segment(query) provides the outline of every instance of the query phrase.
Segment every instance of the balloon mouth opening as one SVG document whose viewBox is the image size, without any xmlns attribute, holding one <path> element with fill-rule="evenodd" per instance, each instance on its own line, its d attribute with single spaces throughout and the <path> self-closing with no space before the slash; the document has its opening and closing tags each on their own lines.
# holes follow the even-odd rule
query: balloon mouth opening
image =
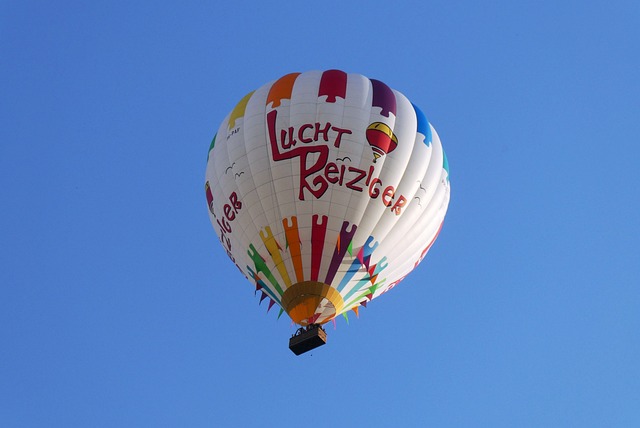
<svg viewBox="0 0 640 428">
<path fill-rule="evenodd" d="M 304 326 L 312 324 L 323 324 L 331 320 L 342 311 L 344 304 L 342 297 L 338 291 L 330 286 L 321 282 L 311 281 L 304 281 L 292 285 L 285 290 L 282 299 L 282 306 L 295 323 Z"/>
</svg>

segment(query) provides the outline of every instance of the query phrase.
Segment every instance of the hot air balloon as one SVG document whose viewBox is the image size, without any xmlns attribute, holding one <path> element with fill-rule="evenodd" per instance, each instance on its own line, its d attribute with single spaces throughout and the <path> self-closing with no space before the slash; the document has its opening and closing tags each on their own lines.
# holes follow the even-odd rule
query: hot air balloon
<svg viewBox="0 0 640 428">
<path fill-rule="evenodd" d="M 450 194 L 448 163 L 438 135 L 423 113 L 402 94 L 377 80 L 337 70 L 288 74 L 255 90 L 241 99 L 221 124 L 209 148 L 205 184 L 205 190 L 210 220 L 229 258 L 260 294 L 260 301 L 268 300 L 268 310 L 276 305 L 301 327 L 290 341 L 290 347 L 297 355 L 325 343 L 327 338 L 322 325 L 362 306 L 392 289 L 421 262 L 439 234 L 447 210 Z"/>
</svg>

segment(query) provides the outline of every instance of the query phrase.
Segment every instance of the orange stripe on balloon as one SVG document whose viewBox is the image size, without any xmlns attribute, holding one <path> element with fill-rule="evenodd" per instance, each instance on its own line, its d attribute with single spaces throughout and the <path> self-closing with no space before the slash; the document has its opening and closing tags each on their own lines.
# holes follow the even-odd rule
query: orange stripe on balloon
<svg viewBox="0 0 640 428">
<path fill-rule="evenodd" d="M 292 259 L 296 276 L 297 282 L 301 282 L 304 281 L 304 277 L 302 264 L 301 245 L 298 228 L 297 217 L 293 216 L 289 219 L 285 218 L 282 222 L 285 232 L 287 242 Z M 289 225 L 289 220 L 292 224 Z"/>
<path fill-rule="evenodd" d="M 291 99 L 292 92 L 295 81 L 300 74 L 301 73 L 292 73 L 282 77 L 275 82 L 272 86 L 269 92 L 266 103 L 267 107 L 272 101 L 272 108 L 280 107 L 282 99 Z"/>
</svg>

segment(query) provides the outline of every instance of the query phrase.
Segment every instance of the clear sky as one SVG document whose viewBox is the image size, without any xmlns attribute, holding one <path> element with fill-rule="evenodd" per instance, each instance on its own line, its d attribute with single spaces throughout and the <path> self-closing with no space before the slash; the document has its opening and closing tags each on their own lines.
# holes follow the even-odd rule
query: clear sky
<svg viewBox="0 0 640 428">
<path fill-rule="evenodd" d="M 410 1 L 235 2 L 22 1 L 0 3 L 0 427 L 293 427 L 308 426 L 565 427 L 640 426 L 640 185 L 637 170 L 640 160 L 640 3 L 636 1 Z M 221 120 L 246 93 L 289 72 L 332 68 L 359 73 L 384 81 L 420 106 L 440 135 L 449 159 L 452 194 L 444 229 L 423 264 L 399 286 L 332 328 L 328 345 L 296 358 L 286 346 L 294 327 L 253 294 L 253 288 L 227 259 L 209 222 L 203 188 L 207 150 Z"/>
</svg>

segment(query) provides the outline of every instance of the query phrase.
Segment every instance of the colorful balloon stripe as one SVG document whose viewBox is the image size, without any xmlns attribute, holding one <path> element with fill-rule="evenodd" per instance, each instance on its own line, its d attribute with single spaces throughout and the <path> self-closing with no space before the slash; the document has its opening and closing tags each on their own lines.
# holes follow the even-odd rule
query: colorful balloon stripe
<svg viewBox="0 0 640 428">
<path fill-rule="evenodd" d="M 312 216 L 312 222 L 311 247 L 312 251 L 311 262 L 311 281 L 318 281 L 320 268 L 323 252 L 328 221 L 328 217 L 324 215 L 320 216 L 316 214 Z"/>
<path fill-rule="evenodd" d="M 432 140 L 432 136 L 429 123 L 427 119 L 422 110 L 412 103 L 416 115 L 417 121 L 417 133 L 424 135 L 424 143 L 428 146 L 430 145 Z"/>
<path fill-rule="evenodd" d="M 371 78 L 371 80 L 373 91 L 373 101 L 372 103 L 373 107 L 378 107 L 382 109 L 380 114 L 385 117 L 389 118 L 389 114 L 392 113 L 395 117 L 397 108 L 396 99 L 394 93 L 387 85 L 380 81 Z"/>
<path fill-rule="evenodd" d="M 255 91 L 253 91 L 244 96 L 233 109 L 230 115 L 228 129 L 230 130 L 235 128 L 237 119 L 244 117 L 245 113 L 246 106 L 249 100 Z"/>
<path fill-rule="evenodd" d="M 283 99 L 290 100 L 293 89 L 294 84 L 296 80 L 300 73 L 292 73 L 287 75 L 286 75 L 276 81 L 271 88 L 268 95 L 266 103 L 267 105 L 271 105 L 272 108 L 276 108 L 280 106 Z"/>
<path fill-rule="evenodd" d="M 357 225 L 351 225 L 348 221 L 344 221 L 341 228 L 340 233 L 337 240 L 335 249 L 330 263 L 328 272 L 324 282 L 328 284 L 332 283 L 335 277 L 339 267 L 343 260 L 350 246 L 352 240 L 357 230 Z"/>
<path fill-rule="evenodd" d="M 291 286 L 291 281 L 289 277 L 288 273 L 284 265 L 281 254 L 282 249 L 275 239 L 269 226 L 268 226 L 262 231 L 260 231 L 260 236 L 267 250 L 275 264 L 276 268 L 284 282 L 286 287 Z"/>
<path fill-rule="evenodd" d="M 263 273 L 272 285 L 277 291 L 279 295 L 283 295 L 283 290 L 275 277 L 267 265 L 265 259 L 260 255 L 252 243 L 251 243 L 247 252 L 250 257 L 254 263 L 256 273 Z"/>
<path fill-rule="evenodd" d="M 304 281 L 303 266 L 301 252 L 301 243 L 298 228 L 297 218 L 293 216 L 290 218 L 286 218 L 282 220 L 285 232 L 288 247 L 294 267 L 297 282 L 301 282 Z M 290 220 L 291 225 L 288 224 Z"/>
<path fill-rule="evenodd" d="M 320 82 L 318 97 L 327 96 L 326 101 L 328 103 L 335 103 L 338 97 L 343 99 L 346 97 L 347 83 L 347 75 L 345 72 L 338 70 L 328 70 L 323 73 Z"/>
</svg>

